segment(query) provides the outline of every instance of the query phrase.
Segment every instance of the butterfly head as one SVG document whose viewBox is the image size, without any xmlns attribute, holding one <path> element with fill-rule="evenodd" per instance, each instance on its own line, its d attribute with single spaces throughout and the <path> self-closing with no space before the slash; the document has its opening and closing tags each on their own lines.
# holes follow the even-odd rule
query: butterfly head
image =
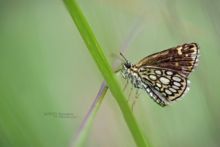
<svg viewBox="0 0 220 147">
<path fill-rule="evenodd" d="M 132 64 L 126 59 L 124 55 L 120 52 L 121 57 L 123 58 L 125 62 L 124 63 L 124 67 L 128 69 L 131 68 Z"/>
<path fill-rule="evenodd" d="M 130 73 L 130 69 L 132 68 L 132 64 L 126 59 L 122 53 L 120 53 L 120 54 L 125 61 L 122 66 L 123 66 L 121 71 L 122 75 L 125 79 L 129 77 Z"/>
<path fill-rule="evenodd" d="M 129 69 L 132 67 L 132 64 L 128 62 L 125 62 L 124 64 L 124 68 Z"/>
</svg>

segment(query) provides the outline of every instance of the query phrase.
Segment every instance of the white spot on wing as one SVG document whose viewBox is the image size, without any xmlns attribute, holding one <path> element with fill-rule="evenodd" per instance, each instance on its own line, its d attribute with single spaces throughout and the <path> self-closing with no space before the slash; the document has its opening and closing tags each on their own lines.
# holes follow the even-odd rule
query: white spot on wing
<svg viewBox="0 0 220 147">
<path fill-rule="evenodd" d="M 177 82 L 174 82 L 174 86 L 175 85 L 179 87 L 181 86 L 181 84 Z"/>
<path fill-rule="evenodd" d="M 178 77 L 175 76 L 171 78 L 175 81 L 181 82 L 180 81 L 182 80 Z"/>
<path fill-rule="evenodd" d="M 172 95 L 172 92 L 170 90 L 166 89 L 165 92 L 166 94 L 171 95 Z"/>
<path fill-rule="evenodd" d="M 182 55 L 182 50 L 181 52 L 182 48 L 183 47 L 178 47 L 177 50 L 179 55 Z"/>
<path fill-rule="evenodd" d="M 180 88 L 174 85 L 172 86 L 173 88 L 178 90 Z"/>
<path fill-rule="evenodd" d="M 170 82 L 170 80 L 164 77 L 160 77 L 160 79 L 161 83 L 165 84 L 169 84 Z"/>
<path fill-rule="evenodd" d="M 159 75 L 161 75 L 163 73 L 159 70 L 155 70 L 155 73 Z"/>
<path fill-rule="evenodd" d="M 166 74 L 169 75 L 173 75 L 173 72 L 169 71 L 167 71 Z"/>
<path fill-rule="evenodd" d="M 154 75 L 149 75 L 149 78 L 152 80 L 156 80 L 158 78 Z"/>
<path fill-rule="evenodd" d="M 156 83 L 156 84 L 159 88 L 162 87 L 160 83 Z"/>
<path fill-rule="evenodd" d="M 169 88 L 169 90 L 175 93 L 178 92 L 173 88 Z"/>
</svg>

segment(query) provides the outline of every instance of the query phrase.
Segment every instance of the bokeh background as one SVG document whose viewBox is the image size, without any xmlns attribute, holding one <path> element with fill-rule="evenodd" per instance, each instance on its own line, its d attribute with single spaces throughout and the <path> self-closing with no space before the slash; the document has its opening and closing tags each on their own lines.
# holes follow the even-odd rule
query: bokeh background
<svg viewBox="0 0 220 147">
<path fill-rule="evenodd" d="M 40 0 L 36 1 L 30 0 L 0 0 L 0 147 L 61 147 L 68 146 L 72 140 L 74 135 L 95 97 L 103 79 L 79 34 L 70 16 L 61 0 Z M 90 24 L 95 34 L 110 62 L 113 62 L 120 49 L 126 47 L 125 55 L 131 62 L 135 63 L 143 57 L 152 53 L 187 42 L 197 42 L 200 46 L 201 56 L 199 66 L 191 76 L 191 90 L 182 101 L 165 108 L 160 107 L 152 101 L 146 93 L 142 91 L 134 109 L 134 114 L 143 133 L 150 141 L 153 147 L 220 147 L 220 97 L 220 64 L 220 8 L 220 0 L 166 0 L 162 1 L 156 0 L 78 0 L 78 2 Z M 118 106 L 110 92 L 108 92 L 98 111 L 91 129 L 86 140 L 86 147 L 134 147 L 135 144 L 127 127 Z M 123 82 L 119 75 L 119 81 Z"/>
</svg>

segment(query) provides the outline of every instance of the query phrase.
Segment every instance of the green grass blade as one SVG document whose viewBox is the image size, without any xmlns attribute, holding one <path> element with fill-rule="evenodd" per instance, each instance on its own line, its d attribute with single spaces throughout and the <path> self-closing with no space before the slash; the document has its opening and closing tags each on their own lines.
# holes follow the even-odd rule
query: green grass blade
<svg viewBox="0 0 220 147">
<path fill-rule="evenodd" d="M 125 96 L 124 96 L 120 86 L 119 85 L 112 70 L 110 65 L 107 60 L 102 49 L 96 39 L 94 34 L 93 34 L 92 30 L 89 25 L 82 13 L 75 0 L 64 0 L 64 2 L 78 29 L 84 41 L 87 46 L 88 50 L 92 56 L 98 67 L 100 71 L 107 83 L 112 94 L 115 98 L 121 110 L 126 123 L 132 135 L 135 142 L 138 147 L 145 147 L 149 146 L 148 142 L 147 141 L 143 136 L 131 111 L 126 100 Z"/>
</svg>

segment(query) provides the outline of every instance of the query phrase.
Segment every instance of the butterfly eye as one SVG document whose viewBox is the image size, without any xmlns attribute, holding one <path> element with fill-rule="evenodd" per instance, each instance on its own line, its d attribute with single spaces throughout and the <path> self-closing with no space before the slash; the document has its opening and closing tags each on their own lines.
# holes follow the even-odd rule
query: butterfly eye
<svg viewBox="0 0 220 147">
<path fill-rule="evenodd" d="M 127 68 L 131 68 L 131 64 L 127 62 L 123 65 Z"/>
</svg>

